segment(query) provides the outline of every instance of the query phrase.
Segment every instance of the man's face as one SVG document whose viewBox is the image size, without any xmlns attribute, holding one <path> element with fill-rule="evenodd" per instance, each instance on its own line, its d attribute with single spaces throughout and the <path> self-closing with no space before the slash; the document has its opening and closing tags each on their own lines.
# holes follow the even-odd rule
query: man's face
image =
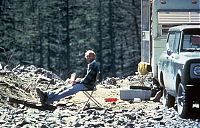
<svg viewBox="0 0 200 128">
<path fill-rule="evenodd" d="M 92 62 L 94 59 L 94 55 L 90 53 L 88 54 L 87 55 L 86 53 L 85 58 L 87 62 L 88 63 Z"/>
</svg>

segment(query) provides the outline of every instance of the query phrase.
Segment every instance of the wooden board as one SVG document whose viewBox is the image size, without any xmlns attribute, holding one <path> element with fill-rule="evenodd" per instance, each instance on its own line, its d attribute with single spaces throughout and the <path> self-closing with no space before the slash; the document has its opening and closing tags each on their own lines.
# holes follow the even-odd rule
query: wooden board
<svg viewBox="0 0 200 128">
<path fill-rule="evenodd" d="M 56 108 L 56 106 L 50 105 L 42 105 L 42 104 L 35 101 L 26 100 L 28 101 L 24 100 L 18 99 L 10 97 L 8 99 L 9 104 L 10 103 L 23 104 L 24 105 L 28 107 L 29 107 L 41 110 L 49 110 L 54 111 Z"/>
</svg>

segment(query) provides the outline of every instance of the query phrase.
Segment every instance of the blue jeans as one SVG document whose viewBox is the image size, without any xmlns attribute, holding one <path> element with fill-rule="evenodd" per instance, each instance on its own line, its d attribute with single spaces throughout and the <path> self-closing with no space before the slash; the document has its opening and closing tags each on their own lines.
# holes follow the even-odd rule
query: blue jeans
<svg viewBox="0 0 200 128">
<path fill-rule="evenodd" d="M 65 97 L 75 94 L 80 91 L 88 90 L 88 88 L 83 85 L 85 84 L 81 84 L 80 83 L 72 85 L 71 84 L 61 89 L 58 89 L 54 91 L 51 91 L 47 92 L 47 96 L 48 96 L 47 100 L 47 104 L 50 104 L 54 102 L 55 101 L 57 101 Z"/>
</svg>

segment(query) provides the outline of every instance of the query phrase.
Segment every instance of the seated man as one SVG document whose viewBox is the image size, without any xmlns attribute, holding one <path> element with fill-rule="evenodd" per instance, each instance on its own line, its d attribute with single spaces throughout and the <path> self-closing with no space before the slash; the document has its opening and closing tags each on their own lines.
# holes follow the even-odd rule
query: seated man
<svg viewBox="0 0 200 128">
<path fill-rule="evenodd" d="M 46 104 L 50 104 L 63 98 L 67 96 L 72 95 L 80 91 L 88 90 L 89 89 L 93 89 L 95 86 L 96 79 L 97 75 L 99 72 L 99 68 L 95 60 L 95 56 L 96 56 L 94 51 L 90 50 L 88 50 L 85 54 L 85 58 L 88 64 L 87 73 L 84 78 L 80 79 L 76 79 L 72 84 L 70 84 L 63 89 L 61 91 L 60 89 L 58 90 L 46 92 L 41 91 L 38 87 L 36 90 L 36 91 L 40 99 L 40 101 L 43 105 Z"/>
</svg>

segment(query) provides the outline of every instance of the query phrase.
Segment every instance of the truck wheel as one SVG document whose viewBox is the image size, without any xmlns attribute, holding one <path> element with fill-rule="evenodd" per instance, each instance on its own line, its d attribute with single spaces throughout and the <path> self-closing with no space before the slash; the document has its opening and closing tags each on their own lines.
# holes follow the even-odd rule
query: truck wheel
<svg viewBox="0 0 200 128">
<path fill-rule="evenodd" d="M 175 102 L 175 98 L 169 94 L 168 94 L 166 90 L 164 88 L 163 93 L 163 102 L 164 106 L 168 108 L 173 107 L 174 107 Z"/>
<path fill-rule="evenodd" d="M 184 118 L 188 118 L 189 117 L 189 113 L 191 113 L 192 107 L 192 100 L 190 100 L 188 94 L 189 96 L 189 92 L 186 91 L 181 83 L 180 83 L 178 88 L 178 92 L 176 100 L 177 102 L 177 107 L 178 115 L 179 113 L 180 117 Z"/>
</svg>

